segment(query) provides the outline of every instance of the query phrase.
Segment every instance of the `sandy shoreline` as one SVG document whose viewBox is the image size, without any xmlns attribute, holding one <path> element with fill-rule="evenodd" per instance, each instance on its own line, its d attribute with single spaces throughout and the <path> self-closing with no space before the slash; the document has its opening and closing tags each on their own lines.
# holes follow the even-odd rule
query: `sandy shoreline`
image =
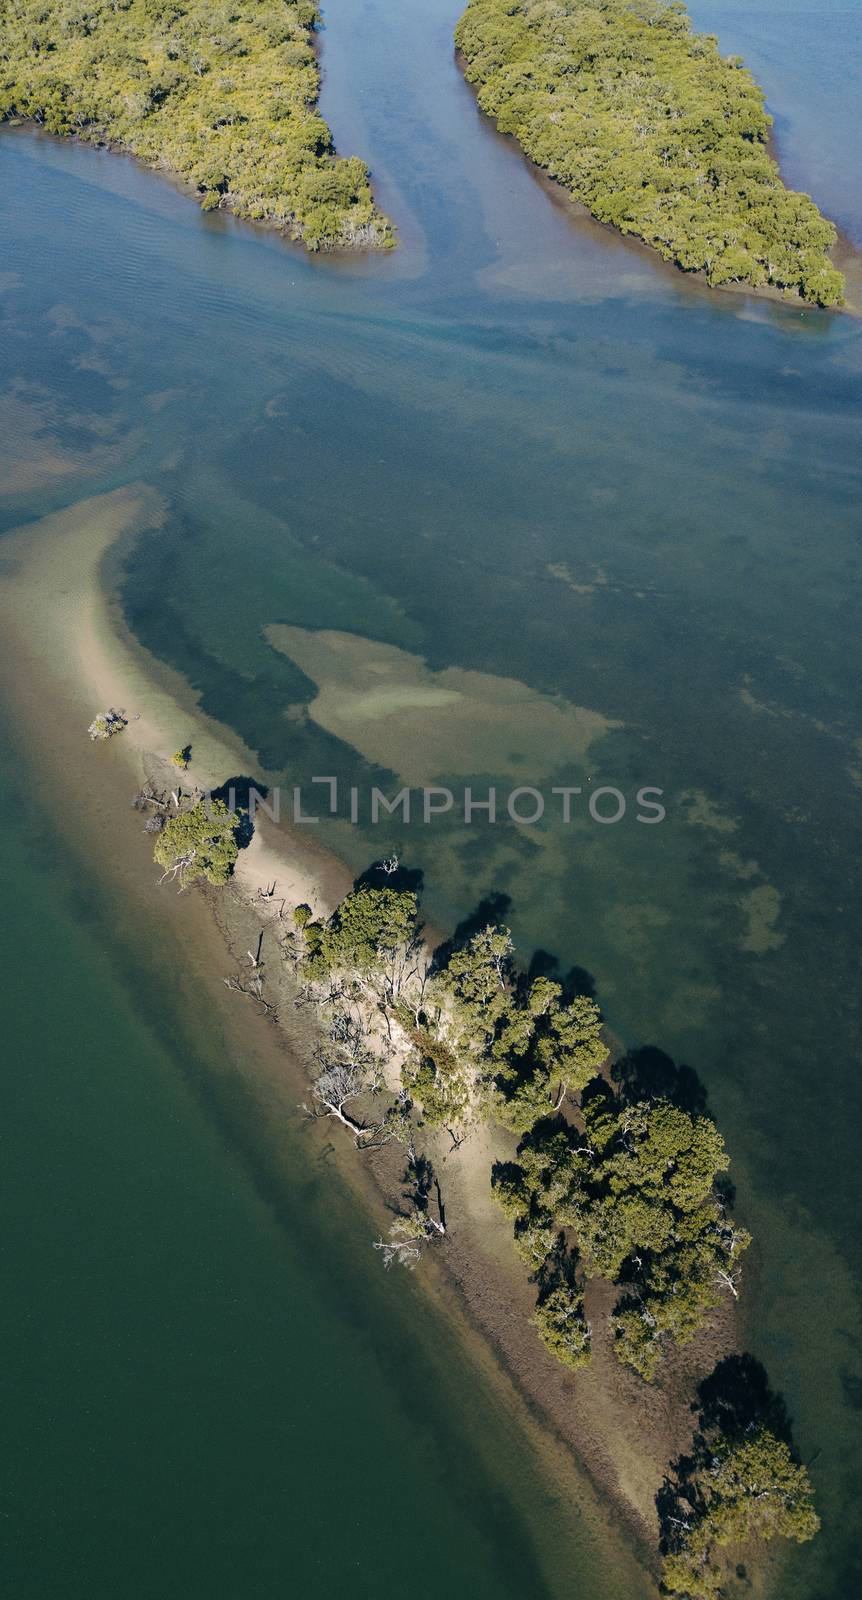
<svg viewBox="0 0 862 1600">
<path fill-rule="evenodd" d="M 512 1247 L 509 1224 L 493 1201 L 488 1180 L 491 1161 L 515 1148 L 513 1138 L 483 1125 L 454 1153 L 426 1130 L 422 1139 L 439 1172 L 447 1205 L 448 1239 L 423 1262 L 422 1279 L 460 1338 L 470 1338 L 471 1355 L 491 1374 L 546 1457 L 559 1493 L 607 1532 L 617 1519 L 629 1537 L 620 1541 L 620 1600 L 655 1593 L 658 1530 L 654 1502 L 667 1462 L 690 1443 L 692 1420 L 688 1405 L 698 1382 L 736 1343 L 732 1307 L 724 1308 L 709 1331 L 667 1359 L 658 1382 L 648 1386 L 616 1361 L 603 1315 L 615 1290 L 591 1284 L 587 1298 L 596 1333 L 592 1367 L 571 1374 L 545 1351 L 529 1321 L 536 1296 Z M 141 819 L 128 805 L 134 789 L 178 747 L 191 742 L 194 756 L 186 781 L 207 789 L 260 770 L 254 752 L 190 704 L 189 689 L 133 641 L 102 585 L 104 557 L 118 544 L 159 527 L 166 510 L 161 495 L 141 484 L 79 502 L 4 540 L 0 610 L 15 682 L 8 686 L 16 719 L 37 729 L 46 681 L 53 673 L 67 731 L 39 757 L 69 791 L 74 829 L 88 784 L 98 797 L 90 823 L 135 849 L 134 872 L 141 871 Z M 280 902 L 308 901 L 317 913 L 329 911 L 352 884 L 352 873 L 305 831 L 274 826 L 261 818 L 251 846 L 241 854 L 232 891 L 164 897 L 157 905 L 172 926 L 183 920 L 226 940 L 241 965 L 252 926 L 269 926 Z M 377 1231 L 386 1231 L 385 1201 L 397 1207 L 403 1160 L 393 1148 L 361 1160 L 344 1137 L 338 1168 L 374 1212 Z M 285 1030 L 265 1019 L 252 1001 L 236 999 L 233 1016 L 240 1035 L 278 1036 L 270 1079 L 259 1087 L 264 1100 L 295 1110 L 302 1063 L 285 1064 Z M 125 732 L 105 746 L 89 746 L 85 731 L 92 716 L 112 705 L 131 718 Z M 290 1021 L 289 977 L 276 979 L 275 1007 Z M 319 1130 L 335 1142 L 340 1131 L 325 1123 Z M 222 930 L 216 935 L 211 905 Z M 275 883 L 272 899 L 260 896 Z"/>
<path fill-rule="evenodd" d="M 139 785 L 158 762 L 169 763 L 173 750 L 192 742 L 194 762 L 185 777 L 172 768 L 172 779 L 209 790 L 257 767 L 256 756 L 237 738 L 198 710 L 188 711 L 176 696 L 181 684 L 163 664 L 155 662 L 128 634 L 118 610 L 102 594 L 101 568 L 104 557 L 119 541 L 145 535 L 161 525 L 166 509 L 161 495 L 145 485 L 135 485 L 100 496 L 89 498 L 6 537 L 3 549 L 3 605 L 7 627 L 24 634 L 24 645 L 46 662 L 62 663 L 63 681 L 79 702 L 87 723 L 96 713 L 113 705 L 130 719 L 125 733 L 111 744 L 111 758 L 123 761 L 131 778 Z M 242 854 L 236 875 L 237 885 L 250 897 L 277 878 L 279 894 L 293 901 L 308 899 L 318 911 L 330 909 L 353 883 L 349 870 L 305 833 L 292 832 L 287 850 L 277 844 L 263 815 L 253 841 Z"/>
</svg>

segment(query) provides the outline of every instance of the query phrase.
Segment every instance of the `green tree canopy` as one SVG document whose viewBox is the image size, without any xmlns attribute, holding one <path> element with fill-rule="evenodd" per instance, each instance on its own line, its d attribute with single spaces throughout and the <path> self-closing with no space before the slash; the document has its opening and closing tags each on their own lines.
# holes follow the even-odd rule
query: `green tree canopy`
<svg viewBox="0 0 862 1600">
<path fill-rule="evenodd" d="M 540 1298 L 533 1320 L 543 1341 L 553 1354 L 567 1366 L 577 1369 L 589 1363 L 591 1351 L 591 1331 L 585 1315 L 583 1293 L 576 1287 L 562 1281 Z"/>
<path fill-rule="evenodd" d="M 579 995 L 566 1004 L 561 985 L 541 976 L 530 985 L 522 999 L 516 998 L 500 1023 L 491 1052 L 499 1068 L 496 1077 L 495 1111 L 500 1120 L 516 1132 L 524 1132 L 554 1108 L 554 1097 L 558 1106 L 567 1090 L 580 1093 L 596 1075 L 610 1054 L 600 1037 L 602 1023 L 600 1010 L 593 999 Z"/>
<path fill-rule="evenodd" d="M 155 840 L 154 859 L 164 867 L 166 876 L 179 879 L 183 887 L 201 877 L 216 885 L 224 885 L 231 875 L 238 856 L 237 832 L 240 822 L 238 814 L 230 811 L 222 800 L 201 801 L 191 809 L 169 818 Z"/>
<path fill-rule="evenodd" d="M 304 921 L 303 928 L 307 954 L 303 963 L 303 976 L 315 982 L 336 974 L 361 980 L 379 971 L 382 980 L 386 975 L 383 969 L 412 947 L 417 935 L 417 899 L 414 893 L 363 886 L 354 890 L 342 900 L 331 917 L 325 922 Z"/>
<path fill-rule="evenodd" d="M 413 1043 L 413 1048 L 402 1069 L 402 1084 L 412 1098 L 420 1102 L 426 1120 L 434 1126 L 454 1128 L 463 1125 L 468 1118 L 471 1106 L 471 1087 L 469 1077 L 458 1057 L 435 1033 L 418 1027 L 408 1026 L 408 1034 Z"/>
<path fill-rule="evenodd" d="M 786 189 L 765 144 L 772 119 L 765 111 L 763 93 L 738 58 L 722 58 L 714 36 L 694 33 L 681 0 L 484 0 L 470 0 L 455 32 L 468 79 L 479 86 L 479 105 L 599 220 L 640 238 L 685 270 L 704 270 L 710 284 L 769 284 L 822 305 L 841 304 L 844 280 L 827 257 L 837 233 L 808 196 Z"/>
<path fill-rule="evenodd" d="M 33 117 L 52 133 L 120 144 L 145 162 L 177 172 L 195 188 L 205 209 L 227 205 L 240 216 L 274 222 L 313 249 L 343 245 L 379 245 L 393 242 L 390 226 L 374 205 L 363 161 L 335 157 L 329 129 L 317 111 L 319 72 L 311 40 L 318 14 L 314 0 L 237 0 L 230 6 L 205 0 L 91 0 L 83 7 L 70 0 L 0 0 L 0 116 Z"/>
<path fill-rule="evenodd" d="M 490 923 L 452 950 L 444 966 L 433 975 L 423 995 L 423 1014 L 429 1027 L 446 1042 L 446 1053 L 436 1055 L 435 1083 L 438 1096 L 446 1073 L 453 1076 L 452 1092 L 460 1099 L 465 1081 L 472 1101 L 515 1131 L 524 1132 L 558 1106 L 567 1090 L 580 1091 L 598 1072 L 609 1054 L 600 1037 L 602 1017 L 594 1000 L 580 995 L 566 1002 L 561 985 L 543 976 L 530 983 L 516 971 L 510 929 Z M 415 1069 L 411 1089 L 420 1098 Z"/>
<path fill-rule="evenodd" d="M 453 951 L 443 972 L 438 976 L 432 996 L 437 995 L 449 1008 L 457 1028 L 472 1049 L 487 1049 L 510 1006 L 510 991 L 513 974 L 513 946 L 510 929 L 500 926 L 488 925 Z"/>
<path fill-rule="evenodd" d="M 648 1379 L 654 1375 L 666 1339 L 683 1344 L 695 1334 L 716 1302 L 723 1286 L 734 1290 L 737 1262 L 749 1238 L 729 1220 L 713 1184 L 729 1164 L 721 1138 L 710 1118 L 690 1114 L 663 1100 L 621 1106 L 604 1086 L 592 1089 L 582 1106 L 583 1134 L 568 1127 L 537 1126 L 522 1142 L 517 1162 L 498 1167 L 493 1180 L 498 1200 L 514 1221 L 516 1247 L 537 1272 L 564 1232 L 574 1241 L 586 1277 L 603 1277 L 624 1287 L 613 1316 L 617 1356 Z"/>
<path fill-rule="evenodd" d="M 681 1529 L 674 1542 L 676 1547 L 663 1559 L 662 1581 L 668 1592 L 694 1600 L 707 1600 L 721 1591 L 722 1576 L 717 1557 L 722 1548 L 754 1539 L 770 1541 L 778 1536 L 803 1543 L 814 1537 L 820 1525 L 813 1503 L 813 1491 L 806 1469 L 795 1460 L 788 1444 L 763 1425 L 736 1439 L 719 1438 L 701 1450 L 701 1461 L 686 1483 L 686 1503 L 674 1525 Z"/>
</svg>

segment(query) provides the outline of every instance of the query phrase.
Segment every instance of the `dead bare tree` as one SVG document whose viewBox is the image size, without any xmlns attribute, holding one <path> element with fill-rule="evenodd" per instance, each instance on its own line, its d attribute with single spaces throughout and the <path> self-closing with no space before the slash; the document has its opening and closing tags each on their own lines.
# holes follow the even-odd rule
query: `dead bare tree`
<svg viewBox="0 0 862 1600">
<path fill-rule="evenodd" d="M 320 1062 L 320 1070 L 312 1081 L 311 1090 L 315 1103 L 314 1109 L 304 1108 L 310 1116 L 334 1117 L 352 1134 L 358 1147 L 364 1147 L 374 1136 L 376 1126 L 361 1121 L 348 1110 L 348 1106 L 368 1089 L 366 1070 L 359 1064 L 338 1056 L 328 1059 L 320 1052 L 318 1058 Z"/>
<path fill-rule="evenodd" d="M 356 1011 L 349 1008 L 341 1008 L 333 1013 L 329 1022 L 329 1038 L 346 1060 L 375 1073 L 374 1085 L 376 1088 L 379 1072 L 379 1066 L 368 1042 L 368 1033 L 365 1021 Z"/>
<path fill-rule="evenodd" d="M 411 1137 L 407 1150 L 407 1166 L 404 1180 L 410 1185 L 409 1197 L 412 1207 L 412 1214 L 420 1219 L 426 1232 L 432 1232 L 442 1237 L 446 1235 L 445 1209 L 439 1184 L 430 1159 L 423 1153 L 417 1153 Z M 429 1202 L 432 1190 L 436 1193 L 437 1217 L 433 1216 L 429 1208 Z"/>
<path fill-rule="evenodd" d="M 159 886 L 166 881 L 174 882 L 179 875 L 180 881 L 180 888 L 178 892 L 182 894 L 187 886 L 184 880 L 184 874 L 187 868 L 191 866 L 197 856 L 197 850 L 193 849 L 188 852 L 175 858 L 158 880 Z"/>
<path fill-rule="evenodd" d="M 419 1260 L 423 1249 L 444 1231 L 425 1214 L 414 1209 L 409 1215 L 396 1218 L 389 1228 L 389 1238 L 380 1237 L 372 1243 L 372 1248 L 381 1252 L 384 1269 L 396 1264 L 411 1270 Z"/>
<path fill-rule="evenodd" d="M 721 1244 L 726 1254 L 726 1264 L 716 1263 L 716 1282 L 720 1287 L 728 1289 L 735 1299 L 739 1299 L 739 1286 L 742 1276 L 741 1264 L 735 1260 L 747 1241 L 747 1235 L 733 1225 L 732 1220 L 723 1212 L 719 1235 Z"/>
<path fill-rule="evenodd" d="M 361 1096 L 378 1094 L 382 1086 L 383 1063 L 368 1043 L 366 1026 L 359 1015 L 348 1009 L 340 1008 L 331 1015 L 329 1030 L 329 1046 L 317 1046 L 315 1057 L 319 1069 L 310 1086 L 315 1104 L 314 1109 L 305 1108 L 309 1115 L 333 1117 L 350 1131 L 359 1147 L 366 1148 L 369 1144 L 379 1142 L 383 1124 L 381 1119 L 371 1123 L 360 1120 L 348 1107 Z"/>
<path fill-rule="evenodd" d="M 428 1009 L 428 993 L 431 968 L 431 959 L 427 952 L 420 946 L 418 950 L 414 950 L 415 959 L 412 967 L 405 962 L 399 975 L 398 996 L 400 1004 L 408 1008 L 417 1027 L 422 1025 Z"/>
<path fill-rule="evenodd" d="M 170 808 L 169 800 L 155 789 L 152 782 L 148 782 L 133 798 L 132 805 L 135 809 L 142 810 L 150 808 L 158 812 L 167 812 Z"/>
<path fill-rule="evenodd" d="M 739 1274 L 725 1271 L 724 1269 L 717 1270 L 717 1282 L 721 1286 L 729 1289 L 735 1299 L 739 1298 L 738 1280 Z"/>
<path fill-rule="evenodd" d="M 262 972 L 257 971 L 246 981 L 237 975 L 222 979 L 225 985 L 231 992 L 236 992 L 251 998 L 258 1002 L 266 1014 L 273 1014 L 274 1008 L 272 1004 L 265 999 L 262 992 L 263 986 Z"/>
<path fill-rule="evenodd" d="M 311 1117 L 331 1117 L 340 1122 L 352 1135 L 359 1149 L 369 1150 L 403 1137 L 411 1102 L 402 1091 L 381 1116 L 364 1121 L 351 1106 L 361 1097 L 374 1098 L 383 1092 L 385 1059 L 370 1041 L 367 1024 L 359 1012 L 342 1006 L 330 1017 L 329 1042 L 313 1052 L 319 1069 L 311 1081 L 312 1105 L 303 1107 Z"/>
<path fill-rule="evenodd" d="M 274 901 L 277 879 L 273 881 L 265 887 L 259 886 L 256 892 L 256 901 L 262 905 L 266 905 Z M 287 898 L 282 898 L 275 912 L 276 918 L 282 922 Z"/>
<path fill-rule="evenodd" d="M 398 1218 L 391 1226 L 388 1239 L 380 1238 L 372 1242 L 372 1248 L 381 1252 L 383 1265 L 387 1270 L 395 1263 L 411 1270 L 420 1259 L 422 1245 L 426 1239 L 425 1228 L 414 1218 Z"/>
</svg>

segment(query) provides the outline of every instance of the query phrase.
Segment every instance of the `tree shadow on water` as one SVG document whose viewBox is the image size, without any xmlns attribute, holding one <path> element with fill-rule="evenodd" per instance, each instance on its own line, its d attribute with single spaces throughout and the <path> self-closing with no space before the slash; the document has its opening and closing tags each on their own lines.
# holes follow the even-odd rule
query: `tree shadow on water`
<svg viewBox="0 0 862 1600">
<path fill-rule="evenodd" d="M 503 892 L 492 892 L 477 904 L 474 910 L 457 925 L 451 937 L 441 943 L 433 952 L 433 966 L 439 971 L 447 966 L 454 951 L 490 925 L 498 925 L 507 915 L 511 906 L 511 897 Z"/>
<path fill-rule="evenodd" d="M 595 1000 L 597 996 L 597 988 L 595 980 L 588 970 L 580 966 L 573 966 L 563 980 L 564 997 L 568 1002 L 578 997 L 583 997 Z"/>
<path fill-rule="evenodd" d="M 538 978 L 545 977 L 559 983 L 562 987 L 564 1003 L 570 1003 L 575 997 L 587 997 L 595 1000 L 597 992 L 595 980 L 588 970 L 580 966 L 572 966 L 564 977 L 559 974 L 560 959 L 552 953 L 540 947 L 533 952 L 526 974 L 527 987 Z"/>
<path fill-rule="evenodd" d="M 678 1457 L 671 1463 L 655 1501 L 661 1532 L 661 1549 L 663 1554 L 679 1549 L 692 1516 L 697 1517 L 703 1509 L 702 1493 L 699 1486 L 711 1465 L 719 1438 L 733 1443 L 761 1426 L 767 1428 L 787 1445 L 796 1461 L 798 1457 L 792 1441 L 792 1422 L 783 1397 L 771 1388 L 764 1366 L 751 1353 L 735 1353 L 721 1360 L 699 1387 L 690 1409 L 698 1415 L 690 1453 Z"/>
<path fill-rule="evenodd" d="M 414 893 L 417 897 L 421 895 L 424 885 L 424 871 L 419 868 L 410 868 L 399 862 L 394 857 L 387 861 L 377 860 L 364 869 L 362 873 L 354 879 L 353 891 L 363 888 L 388 889 L 398 893 Z"/>
<path fill-rule="evenodd" d="M 266 800 L 270 792 L 268 786 L 257 779 L 242 775 L 230 778 L 216 788 L 210 791 L 210 800 L 221 801 L 239 816 L 239 825 L 235 837 L 239 849 L 248 848 L 254 833 L 254 824 L 250 809 L 250 796 L 253 790 L 256 800 Z"/>
<path fill-rule="evenodd" d="M 691 1408 L 699 1411 L 698 1426 L 700 1433 L 719 1431 L 726 1438 L 735 1438 L 757 1424 L 765 1426 L 790 1446 L 792 1442 L 792 1421 L 783 1397 L 770 1387 L 767 1373 L 763 1365 L 749 1353 L 735 1354 L 725 1357 L 698 1387 L 698 1398 Z"/>
<path fill-rule="evenodd" d="M 684 1064 L 677 1065 L 670 1056 L 655 1046 L 647 1045 L 629 1051 L 614 1064 L 611 1075 L 620 1088 L 621 1097 L 627 1101 L 666 1099 L 680 1109 L 695 1115 L 705 1113 L 707 1109 L 707 1091 L 695 1070 Z"/>
<path fill-rule="evenodd" d="M 538 948 L 533 953 L 526 974 L 527 983 L 531 983 L 540 977 L 544 977 L 558 981 L 559 958 L 552 953 L 542 948 Z"/>
</svg>

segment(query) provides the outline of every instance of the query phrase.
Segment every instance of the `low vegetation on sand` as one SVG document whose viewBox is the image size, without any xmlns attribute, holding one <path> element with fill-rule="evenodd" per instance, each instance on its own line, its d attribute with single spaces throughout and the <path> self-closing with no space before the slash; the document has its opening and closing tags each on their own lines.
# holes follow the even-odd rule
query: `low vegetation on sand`
<svg viewBox="0 0 862 1600">
<path fill-rule="evenodd" d="M 495 1122 L 521 1136 L 516 1160 L 497 1163 L 491 1178 L 496 1198 L 513 1223 L 515 1246 L 537 1284 L 536 1327 L 547 1346 L 570 1367 L 584 1367 L 591 1359 L 592 1333 L 585 1313 L 584 1280 L 597 1276 L 620 1286 L 611 1324 L 618 1359 L 649 1382 L 670 1346 L 685 1344 L 705 1325 L 723 1294 L 738 1295 L 740 1260 L 750 1238 L 731 1218 L 720 1183 L 730 1161 L 713 1120 L 625 1082 L 614 1089 L 605 1071 L 610 1057 L 596 1000 L 541 975 L 530 979 L 517 969 L 509 929 L 487 924 L 432 960 L 421 944 L 415 894 L 361 885 L 323 922 L 300 906 L 287 949 L 310 996 L 339 1015 L 338 1045 L 317 1083 L 320 1101 L 364 1142 L 348 1103 L 382 1093 L 388 1074 L 363 1031 L 363 1016 L 384 1016 L 388 1046 L 400 1080 L 400 1099 L 376 1120 L 376 1134 L 390 1136 L 412 1116 L 447 1131 L 456 1147 L 481 1120 Z"/>
<path fill-rule="evenodd" d="M 320 1008 L 329 1040 L 317 1050 L 312 1086 L 313 1114 L 338 1120 L 363 1150 L 397 1139 L 407 1148 L 411 1206 L 374 1245 L 386 1265 L 414 1266 L 425 1248 L 446 1235 L 445 1215 L 432 1163 L 418 1148 L 423 1125 L 441 1127 L 456 1149 L 479 1121 L 495 1122 L 520 1135 L 516 1161 L 496 1163 L 491 1176 L 496 1197 L 514 1224 L 515 1244 L 538 1290 L 534 1322 L 545 1345 L 565 1366 L 583 1368 L 591 1359 L 592 1331 L 585 1312 L 584 1279 L 597 1276 L 620 1286 L 610 1325 L 618 1360 L 650 1382 L 669 1348 L 686 1343 L 706 1324 L 722 1293 L 739 1294 L 740 1260 L 750 1237 L 730 1216 L 723 1178 L 730 1163 L 720 1133 L 700 1106 L 676 1102 L 668 1084 L 649 1090 L 634 1053 L 611 1066 L 598 1006 L 589 993 L 517 970 L 510 932 L 504 925 L 481 925 L 431 955 L 422 941 L 415 892 L 360 881 L 328 918 L 315 919 L 307 905 L 298 906 L 282 948 L 308 999 Z M 664 1592 L 704 1600 L 722 1591 L 728 1548 L 780 1536 L 803 1542 L 819 1528 L 807 1472 L 793 1453 L 778 1403 L 751 1357 L 727 1357 L 700 1390 L 704 1410 L 691 1454 L 673 1464 L 657 1503 L 661 1530 Z M 685 1069 L 677 1074 L 680 1102 L 693 1099 Z"/>
<path fill-rule="evenodd" d="M 706 1323 L 723 1292 L 737 1297 L 747 1233 L 732 1221 L 722 1180 L 730 1163 L 716 1125 L 692 1099 L 689 1069 L 675 1069 L 683 1093 L 638 1072 L 637 1051 L 612 1065 L 597 1002 L 579 986 L 519 972 L 508 927 L 481 921 L 432 954 L 422 938 L 417 894 L 398 885 L 394 858 L 366 875 L 326 918 L 299 903 L 288 922 L 278 913 L 280 955 L 293 971 L 303 1001 L 318 1009 L 322 1025 L 311 1072 L 309 1115 L 338 1122 L 362 1152 L 395 1142 L 406 1149 L 407 1205 L 373 1246 L 386 1266 L 415 1267 L 425 1249 L 446 1239 L 447 1223 L 438 1174 L 421 1144 L 423 1127 L 442 1129 L 456 1151 L 479 1122 L 495 1123 L 519 1137 L 516 1159 L 495 1164 L 490 1175 L 496 1198 L 514 1224 L 514 1242 L 538 1291 L 533 1322 L 549 1351 L 570 1369 L 590 1364 L 593 1334 L 585 1309 L 585 1278 L 599 1277 L 620 1286 L 610 1328 L 618 1360 L 649 1382 L 669 1349 L 689 1341 Z M 699 1392 L 704 1409 L 691 1453 L 671 1465 L 658 1500 L 664 1592 L 697 1600 L 719 1595 L 728 1547 L 776 1537 L 810 1540 L 819 1526 L 807 1473 L 792 1451 L 785 1414 L 753 1358 L 737 1355 L 722 1362 Z M 243 818 L 219 800 L 161 798 L 148 790 L 138 800 L 159 813 L 154 855 L 171 881 L 226 883 L 235 864 Z M 260 937 L 250 979 L 226 979 L 227 987 L 256 999 L 270 1015 Z"/>
<path fill-rule="evenodd" d="M 389 245 L 392 229 L 374 204 L 364 162 L 335 156 L 329 129 L 318 113 L 319 72 L 311 38 L 318 14 L 314 0 L 236 0 L 230 5 L 201 0 L 86 0 L 0 0 L 0 117 L 33 118 L 50 132 L 121 146 L 149 164 L 169 169 L 193 184 L 204 208 L 227 206 L 239 216 L 276 223 L 311 249 Z"/>
<path fill-rule="evenodd" d="M 96 716 L 89 726 L 88 733 L 91 740 L 95 742 L 103 742 L 110 739 L 122 731 L 127 725 L 127 718 L 123 712 L 110 708 Z"/>
<path fill-rule="evenodd" d="M 823 306 L 841 304 L 844 284 L 827 255 L 837 233 L 808 196 L 785 188 L 766 142 L 772 119 L 765 111 L 763 93 L 739 58 L 721 56 L 714 36 L 694 33 L 682 0 L 470 0 L 455 32 L 468 80 L 478 85 L 479 106 L 599 220 L 640 238 L 684 270 L 704 270 L 709 284 L 769 285 Z"/>
</svg>

